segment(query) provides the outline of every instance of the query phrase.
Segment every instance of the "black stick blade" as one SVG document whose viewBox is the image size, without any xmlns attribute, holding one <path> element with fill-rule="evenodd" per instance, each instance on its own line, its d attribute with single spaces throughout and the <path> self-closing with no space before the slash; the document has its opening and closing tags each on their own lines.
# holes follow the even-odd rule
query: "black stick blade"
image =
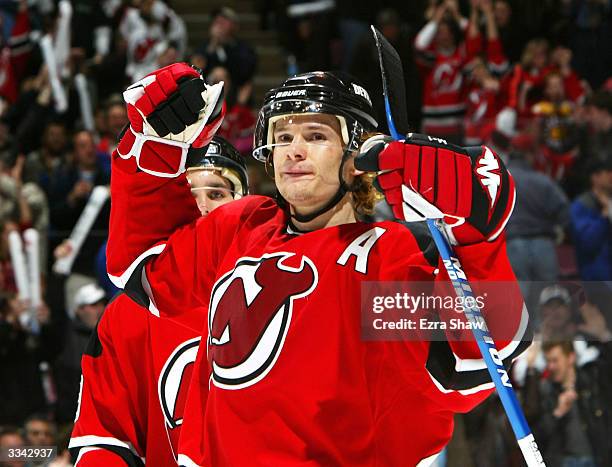
<svg viewBox="0 0 612 467">
<path fill-rule="evenodd" d="M 400 57 L 394 48 L 381 33 L 373 25 L 371 27 L 376 44 L 380 64 L 384 95 L 388 99 L 391 113 L 396 128 L 399 133 L 406 135 L 410 130 L 408 122 L 406 100 L 406 94 L 403 69 Z"/>
</svg>

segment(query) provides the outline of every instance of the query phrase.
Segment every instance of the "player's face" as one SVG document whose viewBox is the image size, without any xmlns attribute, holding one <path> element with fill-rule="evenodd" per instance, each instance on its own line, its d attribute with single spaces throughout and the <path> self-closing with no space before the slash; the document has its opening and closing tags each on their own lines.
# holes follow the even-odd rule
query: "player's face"
<svg viewBox="0 0 612 467">
<path fill-rule="evenodd" d="M 196 170 L 189 172 L 187 177 L 191 187 L 191 192 L 195 199 L 199 210 L 202 216 L 205 217 L 216 208 L 233 201 L 233 193 L 231 183 L 226 179 L 213 171 L 207 170 Z"/>
<path fill-rule="evenodd" d="M 337 117 L 325 114 L 289 115 L 275 122 L 273 132 L 275 146 L 273 150 L 273 160 L 276 186 L 283 197 L 301 214 L 307 214 L 316 210 L 325 205 L 337 191 L 339 187 L 338 173 L 343 151 L 340 123 Z"/>
</svg>

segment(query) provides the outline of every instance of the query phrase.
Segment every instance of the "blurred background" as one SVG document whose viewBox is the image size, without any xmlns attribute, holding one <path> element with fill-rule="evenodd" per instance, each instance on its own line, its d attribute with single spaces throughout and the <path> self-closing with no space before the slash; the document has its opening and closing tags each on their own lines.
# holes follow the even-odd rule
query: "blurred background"
<svg viewBox="0 0 612 467">
<path fill-rule="evenodd" d="M 194 0 L 0 0 L 0 446 L 56 445 L 65 450 L 75 412 L 80 376 L 80 356 L 106 302 L 116 293 L 105 274 L 105 250 L 109 212 L 110 155 L 127 120 L 121 93 L 126 86 L 156 69 L 176 61 L 187 61 L 201 68 L 209 84 L 225 80 L 228 111 L 220 133 L 237 147 L 248 163 L 252 194 L 272 194 L 273 183 L 249 155 L 258 108 L 266 92 L 292 74 L 320 69 L 349 71 L 370 92 L 382 133 L 386 131 L 378 62 L 368 25 L 375 24 L 398 51 L 403 61 L 410 123 L 413 129 L 465 145 L 487 144 L 501 154 L 515 177 L 518 195 L 515 210 L 507 228 L 508 252 L 536 326 L 536 342 L 514 366 L 513 379 L 549 466 L 612 467 L 612 203 L 612 0 L 380 0 L 229 0 L 225 2 Z M 457 416 L 454 437 L 437 466 L 522 466 L 522 459 L 495 395 L 470 414 Z M 87 205 L 89 223 L 78 222 Z M 385 205 L 380 205 L 376 218 L 385 218 Z M 70 465 L 66 459 L 54 465 Z"/>
</svg>

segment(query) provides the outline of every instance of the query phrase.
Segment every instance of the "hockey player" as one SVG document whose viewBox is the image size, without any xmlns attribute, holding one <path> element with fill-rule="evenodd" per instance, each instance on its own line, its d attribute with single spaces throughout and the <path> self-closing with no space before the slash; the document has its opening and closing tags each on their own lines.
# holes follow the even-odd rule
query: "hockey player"
<svg viewBox="0 0 612 467">
<path fill-rule="evenodd" d="M 206 309 L 196 309 L 194 313 L 182 314 L 175 319 L 161 318 L 153 315 L 121 293 L 106 309 L 98 325 L 82 361 L 81 397 L 75 425 L 69 447 L 78 458 L 77 466 L 122 466 L 143 465 L 164 467 L 175 465 L 187 388 L 206 315 Z M 201 215 L 205 217 L 214 209 L 247 194 L 247 176 L 244 158 L 223 138 L 216 136 L 204 151 L 191 151 L 187 161 L 187 178 Z M 194 202 L 186 200 L 195 219 Z"/>
<path fill-rule="evenodd" d="M 429 465 L 452 436 L 454 412 L 468 411 L 491 393 L 492 384 L 474 341 L 363 341 L 360 334 L 360 295 L 365 281 L 440 281 L 448 278 L 422 224 L 396 222 L 362 223 L 357 218 L 372 205 L 373 187 L 361 169 L 384 170 L 377 180 L 399 220 L 415 220 L 421 214 L 443 211 L 451 222 L 448 230 L 469 279 L 505 281 L 508 296 L 520 294 L 506 255 L 503 232 L 515 197 L 512 178 L 500 159 L 485 146 L 468 150 L 423 136 L 387 144 L 380 136 L 360 144 L 375 126 L 368 92 L 350 78 L 325 71 L 294 76 L 267 94 L 256 128 L 254 156 L 273 169 L 279 200 L 254 195 L 233 203 L 192 224 L 183 210 L 189 192 L 180 163 L 188 141 L 198 146 L 214 129 L 220 89 L 205 86 L 196 72 L 179 63 L 151 74 L 125 92 L 133 131 L 123 139 L 113 159 L 111 231 L 109 241 L 109 273 L 113 281 L 155 313 L 177 317 L 199 307 L 208 307 L 208 321 L 193 370 L 179 448 L 180 466 L 288 466 L 292 465 L 395 466 Z M 506 365 L 523 350 L 527 316 L 522 304 L 493 296 L 483 312 L 495 337 L 500 327 L 513 330 L 512 337 L 496 341 Z M 182 104 L 189 86 L 201 90 L 200 106 Z"/>
</svg>

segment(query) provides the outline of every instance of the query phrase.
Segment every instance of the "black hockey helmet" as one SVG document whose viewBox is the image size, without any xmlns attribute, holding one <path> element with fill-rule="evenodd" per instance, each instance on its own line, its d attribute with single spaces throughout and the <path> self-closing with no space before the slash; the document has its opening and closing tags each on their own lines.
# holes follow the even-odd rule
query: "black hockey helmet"
<svg viewBox="0 0 612 467">
<path fill-rule="evenodd" d="M 248 177 L 244 158 L 234 146 L 221 136 L 215 135 L 209 144 L 200 150 L 190 150 L 187 159 L 186 166 L 187 172 L 198 170 L 211 170 L 218 171 L 221 176 L 229 180 L 235 193 L 241 196 L 246 196 L 248 193 Z"/>
<path fill-rule="evenodd" d="M 337 116 L 340 120 L 342 135 L 344 142 L 350 150 L 357 150 L 359 138 L 363 132 L 374 130 L 377 126 L 368 92 L 349 75 L 341 72 L 327 72 L 317 71 L 297 75 L 286 80 L 280 87 L 272 89 L 266 94 L 263 105 L 259 113 L 255 129 L 253 157 L 265 163 L 271 152 L 273 122 L 284 115 L 314 113 L 323 113 Z"/>
</svg>

